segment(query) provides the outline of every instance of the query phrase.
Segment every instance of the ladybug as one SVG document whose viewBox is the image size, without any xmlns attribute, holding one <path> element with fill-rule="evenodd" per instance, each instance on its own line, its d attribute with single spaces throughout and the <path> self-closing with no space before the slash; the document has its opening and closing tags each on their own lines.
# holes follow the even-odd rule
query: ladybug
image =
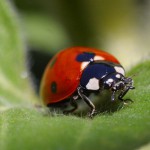
<svg viewBox="0 0 150 150">
<path fill-rule="evenodd" d="M 116 92 L 119 92 L 118 100 L 124 101 L 123 97 L 130 89 L 134 89 L 133 84 L 133 80 L 129 77 L 125 77 L 125 70 L 116 58 L 110 54 L 106 52 L 94 48 L 80 47 L 73 47 L 61 51 L 54 56 L 48 64 L 44 72 L 40 88 L 40 95 L 43 100 L 45 105 L 50 106 L 58 103 L 65 102 L 66 99 L 70 99 L 70 104 L 74 107 L 70 110 L 64 111 L 66 113 L 70 113 L 75 111 L 79 107 L 76 100 L 80 99 L 86 102 L 90 108 L 89 117 L 93 117 L 96 113 L 96 109 L 94 104 L 89 98 L 90 93 L 98 93 L 104 90 L 109 90 L 111 93 L 111 101 L 114 101 L 115 99 Z"/>
</svg>

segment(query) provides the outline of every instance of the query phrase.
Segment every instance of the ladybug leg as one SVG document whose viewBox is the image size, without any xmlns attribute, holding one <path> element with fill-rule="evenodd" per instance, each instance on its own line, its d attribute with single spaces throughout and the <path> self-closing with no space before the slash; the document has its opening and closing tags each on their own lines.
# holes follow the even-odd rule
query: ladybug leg
<svg viewBox="0 0 150 150">
<path fill-rule="evenodd" d="M 89 115 L 90 118 L 94 118 L 93 117 L 96 113 L 95 106 L 87 96 L 83 94 L 83 91 L 81 87 L 80 87 L 76 90 L 78 90 L 78 94 L 82 99 L 83 100 L 84 100 L 91 109 L 91 111 Z"/>
<path fill-rule="evenodd" d="M 74 112 L 78 107 L 77 103 L 76 102 L 76 97 L 72 96 L 74 97 L 71 97 L 70 103 L 72 107 L 73 105 L 73 108 L 72 109 L 63 111 L 64 114 L 68 114 Z"/>
<path fill-rule="evenodd" d="M 111 101 L 114 101 L 115 99 L 115 95 L 116 91 L 113 91 L 111 97 Z"/>
<path fill-rule="evenodd" d="M 130 99 L 123 99 L 123 98 L 127 93 L 130 89 L 136 89 L 132 86 L 128 86 L 130 87 L 127 87 L 124 91 L 119 94 L 118 99 L 124 102 L 125 105 L 127 101 L 134 102 Z"/>
</svg>

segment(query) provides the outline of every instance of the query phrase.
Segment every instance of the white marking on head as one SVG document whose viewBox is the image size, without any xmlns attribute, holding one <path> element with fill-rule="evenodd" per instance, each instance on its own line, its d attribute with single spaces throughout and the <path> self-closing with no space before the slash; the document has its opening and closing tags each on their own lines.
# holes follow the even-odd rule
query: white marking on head
<svg viewBox="0 0 150 150">
<path fill-rule="evenodd" d="M 110 87 L 111 85 L 114 80 L 111 78 L 110 78 L 106 81 L 106 85 L 107 83 Z"/>
<path fill-rule="evenodd" d="M 99 60 L 105 60 L 105 58 L 101 56 L 95 56 L 94 59 L 94 61 Z"/>
<path fill-rule="evenodd" d="M 91 78 L 86 86 L 87 89 L 92 90 L 98 90 L 99 88 L 99 80 L 95 78 L 92 78 L 92 80 Z"/>
<path fill-rule="evenodd" d="M 116 78 L 120 78 L 122 76 L 120 74 L 116 74 Z"/>
<path fill-rule="evenodd" d="M 91 62 L 82 62 L 81 65 L 81 70 L 82 70 Z"/>
<path fill-rule="evenodd" d="M 121 67 L 115 66 L 114 68 L 116 71 L 117 72 L 123 75 L 125 75 L 125 72 L 123 68 Z"/>
</svg>

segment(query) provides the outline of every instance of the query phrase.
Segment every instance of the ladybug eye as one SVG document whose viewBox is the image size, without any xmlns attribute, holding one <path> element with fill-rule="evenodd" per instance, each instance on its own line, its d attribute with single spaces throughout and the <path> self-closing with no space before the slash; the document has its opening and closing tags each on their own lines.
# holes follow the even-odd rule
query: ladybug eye
<svg viewBox="0 0 150 150">
<path fill-rule="evenodd" d="M 109 79 L 105 81 L 107 87 L 111 87 L 111 86 L 114 81 L 112 78 L 109 78 Z"/>
<path fill-rule="evenodd" d="M 126 84 L 129 84 L 133 82 L 131 78 L 126 78 L 125 81 Z"/>
</svg>

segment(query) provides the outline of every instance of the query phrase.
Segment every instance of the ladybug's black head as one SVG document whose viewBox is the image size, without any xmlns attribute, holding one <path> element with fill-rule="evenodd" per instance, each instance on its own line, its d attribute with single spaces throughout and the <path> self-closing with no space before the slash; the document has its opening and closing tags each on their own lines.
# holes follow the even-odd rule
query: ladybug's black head
<svg viewBox="0 0 150 150">
<path fill-rule="evenodd" d="M 83 71 L 80 80 L 80 86 L 85 89 L 91 91 L 100 91 L 104 89 L 108 89 L 113 91 L 124 90 L 127 88 L 132 87 L 133 82 L 131 78 L 128 78 L 124 77 L 124 70 L 122 66 L 121 65 L 105 62 L 99 61 L 101 62 L 96 61 L 98 62 L 93 62 L 88 65 Z"/>
<path fill-rule="evenodd" d="M 127 77 L 127 78 L 122 75 L 123 74 L 117 73 L 112 73 L 114 74 L 110 74 L 105 77 L 102 79 L 103 81 L 102 83 L 104 84 L 102 85 L 104 89 L 112 89 L 110 90 L 115 91 L 122 90 L 126 88 L 131 88 L 129 89 L 133 88 L 133 80 L 131 78 Z"/>
</svg>

